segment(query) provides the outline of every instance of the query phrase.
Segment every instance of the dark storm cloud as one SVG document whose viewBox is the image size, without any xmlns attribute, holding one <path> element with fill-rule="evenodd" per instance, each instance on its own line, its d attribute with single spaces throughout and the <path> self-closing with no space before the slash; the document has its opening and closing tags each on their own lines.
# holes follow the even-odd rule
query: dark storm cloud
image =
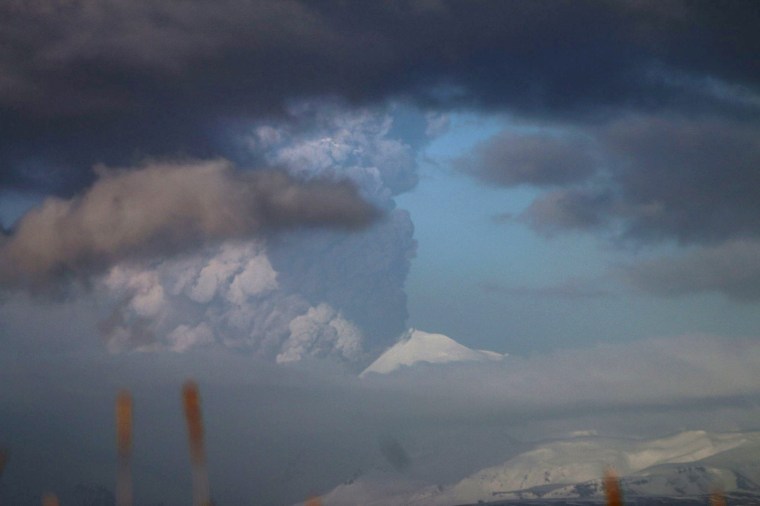
<svg viewBox="0 0 760 506">
<path fill-rule="evenodd" d="M 737 236 L 756 236 L 760 231 L 760 202 L 757 197 L 760 189 L 760 124 L 737 122 L 716 118 L 694 119 L 650 117 L 618 121 L 602 134 L 611 152 L 618 157 L 615 178 L 620 193 L 619 212 L 629 223 L 626 234 L 647 239 L 674 237 L 683 243 L 718 241 Z"/>
<path fill-rule="evenodd" d="M 178 2 L 61 0 L 7 1 L 0 6 L 0 186 L 70 195 L 93 180 L 88 168 L 94 163 L 132 165 L 142 157 L 175 154 L 203 157 L 220 154 L 218 125 L 226 120 L 276 113 L 291 99 L 335 94 L 351 101 L 374 101 L 403 96 L 429 107 L 469 106 L 508 109 L 528 116 L 585 116 L 621 108 L 727 108 L 740 115 L 743 107 L 720 97 L 720 83 L 755 91 L 760 79 L 753 65 L 758 51 L 758 8 L 755 2 L 567 2 L 555 1 L 483 2 L 407 1 L 363 3 L 225 0 L 211 4 L 197 0 Z M 706 91 L 703 78 L 710 77 L 719 87 Z"/>
<path fill-rule="evenodd" d="M 28 213 L 19 221 L 12 235 L 0 239 L 0 282 L 11 283 L 27 282 L 40 283 L 60 274 L 79 274 L 102 269 L 136 254 L 176 252 L 198 244 L 229 239 L 243 239 L 268 230 L 309 226 L 336 226 L 346 228 L 359 228 L 370 223 L 378 212 L 360 197 L 355 186 L 347 182 L 332 182 L 316 179 L 306 182 L 299 182 L 282 172 L 262 171 L 241 173 L 224 161 L 178 163 L 153 163 L 132 171 L 100 169 L 98 181 L 84 193 L 68 200 L 52 197 Z"/>
<path fill-rule="evenodd" d="M 738 237 L 756 237 L 760 231 L 760 170 L 760 125 L 746 121 L 715 117 L 668 117 L 660 115 L 624 117 L 594 130 L 606 158 L 604 177 L 594 185 L 582 187 L 566 187 L 540 196 L 528 209 L 523 217 L 539 230 L 589 229 L 613 225 L 622 238 L 647 242 L 674 239 L 683 244 L 698 243 L 715 243 Z"/>
</svg>

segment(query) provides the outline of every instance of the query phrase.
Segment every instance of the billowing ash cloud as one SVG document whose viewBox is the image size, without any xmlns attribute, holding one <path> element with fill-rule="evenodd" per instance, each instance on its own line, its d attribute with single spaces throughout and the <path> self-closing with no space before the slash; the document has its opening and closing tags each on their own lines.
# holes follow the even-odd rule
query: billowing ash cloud
<svg viewBox="0 0 760 506">
<path fill-rule="evenodd" d="M 98 286 L 98 295 L 115 301 L 113 311 L 100 325 L 101 333 L 112 351 L 166 349 L 179 352 L 198 347 L 219 345 L 252 353 L 263 358 L 283 363 L 297 361 L 309 357 L 330 357 L 349 362 L 363 361 L 366 352 L 390 342 L 403 330 L 407 314 L 403 286 L 413 245 L 408 213 L 395 211 L 385 220 L 364 232 L 349 234 L 315 232 L 309 236 L 318 246 L 302 252 L 297 245 L 274 245 L 264 240 L 226 242 L 193 254 L 151 263 L 121 264 L 111 269 Z"/>
<path fill-rule="evenodd" d="M 399 139 L 392 131 L 394 127 L 393 105 L 387 111 L 383 108 L 362 108 L 352 109 L 339 101 L 321 100 L 314 102 L 298 102 L 287 108 L 285 117 L 275 122 L 260 121 L 247 128 L 236 131 L 238 142 L 249 155 L 263 160 L 269 165 L 286 167 L 290 173 L 308 178 L 316 176 L 349 178 L 360 188 L 362 195 L 381 207 L 393 207 L 392 197 L 412 189 L 418 183 L 414 147 Z M 442 120 L 437 116 L 430 116 L 425 119 L 427 127 L 420 124 L 416 129 L 427 128 Z M 407 137 L 415 137 L 415 132 L 405 132 Z"/>
<path fill-rule="evenodd" d="M 365 229 L 351 230 L 308 228 L 257 236 L 252 239 L 238 236 L 179 255 L 131 259 L 114 265 L 96 285 L 100 297 L 113 301 L 112 310 L 99 327 L 110 350 L 171 350 L 179 352 L 198 347 L 221 346 L 241 350 L 281 364 L 316 357 L 361 364 L 369 352 L 387 345 L 404 330 L 407 313 L 403 285 L 416 247 L 409 213 L 395 208 L 392 196 L 414 184 L 417 175 L 412 148 L 392 137 L 393 116 L 383 110 L 346 110 L 334 104 L 303 104 L 291 110 L 289 119 L 274 123 L 253 123 L 238 138 L 241 148 L 250 150 L 250 157 L 281 167 L 299 181 L 306 181 L 302 190 L 321 189 L 311 205 L 318 206 L 320 196 L 328 197 L 328 190 L 336 191 L 333 210 L 342 208 L 340 191 L 352 189 L 351 196 L 361 195 L 361 207 L 336 224 L 356 225 L 375 215 L 361 212 L 384 208 L 385 214 Z M 349 184 L 326 182 L 351 180 L 358 193 Z"/>
<path fill-rule="evenodd" d="M 50 197 L 41 206 L 28 212 L 19 222 L 14 233 L 0 244 L 0 281 L 8 283 L 42 283 L 57 275 L 89 273 L 134 256 L 177 252 L 208 242 L 248 237 L 264 231 L 303 226 L 328 225 L 355 228 L 369 224 L 376 215 L 376 210 L 361 198 L 352 184 L 322 180 L 298 181 L 282 172 L 262 171 L 244 173 L 234 170 L 226 161 L 178 163 L 152 163 L 134 171 L 99 169 L 99 180 L 82 195 L 66 200 Z"/>
<path fill-rule="evenodd" d="M 277 273 L 273 269 L 260 242 L 224 244 L 191 256 L 163 261 L 150 268 L 138 265 L 114 267 L 102 281 L 102 292 L 106 297 L 119 300 L 112 313 L 101 325 L 100 329 L 112 352 L 136 348 L 146 350 L 165 348 L 180 351 L 221 342 L 231 346 L 248 347 L 254 335 L 277 335 L 282 341 L 287 335 L 289 322 L 301 312 L 308 311 L 308 303 L 303 299 L 278 293 Z M 271 313 L 267 319 L 256 318 Z"/>
</svg>

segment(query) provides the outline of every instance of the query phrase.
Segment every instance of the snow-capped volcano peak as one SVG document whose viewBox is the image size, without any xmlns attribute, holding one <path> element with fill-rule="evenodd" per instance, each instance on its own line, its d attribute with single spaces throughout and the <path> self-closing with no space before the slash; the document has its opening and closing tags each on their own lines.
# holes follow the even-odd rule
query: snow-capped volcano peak
<svg viewBox="0 0 760 506">
<path fill-rule="evenodd" d="M 387 350 L 359 375 L 364 376 L 371 372 L 382 374 L 386 374 L 398 369 L 403 366 L 410 366 L 418 362 L 435 363 L 444 363 L 472 361 L 480 362 L 501 360 L 506 355 L 490 351 L 471 349 L 442 334 L 430 333 L 410 328 L 400 339 L 396 344 Z"/>
</svg>

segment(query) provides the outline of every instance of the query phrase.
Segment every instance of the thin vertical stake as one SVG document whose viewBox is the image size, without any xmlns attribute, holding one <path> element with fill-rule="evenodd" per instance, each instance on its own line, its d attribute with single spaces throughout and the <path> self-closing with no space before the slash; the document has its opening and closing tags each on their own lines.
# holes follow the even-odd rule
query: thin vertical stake
<svg viewBox="0 0 760 506">
<path fill-rule="evenodd" d="M 620 484 L 615 472 L 612 468 L 608 468 L 605 472 L 603 482 L 603 486 L 606 498 L 606 502 L 607 506 L 623 506 L 623 502 Z"/>
<path fill-rule="evenodd" d="M 201 413 L 200 400 L 197 384 L 192 381 L 187 381 L 183 387 L 183 399 L 184 411 L 187 424 L 193 477 L 193 506 L 211 506 L 203 436 L 203 430 Z"/>
<path fill-rule="evenodd" d="M 132 397 L 128 390 L 122 390 L 117 394 L 116 405 L 116 419 L 118 463 L 116 493 L 116 506 L 132 506 L 133 502 L 132 491 L 131 459 L 132 445 Z"/>
</svg>

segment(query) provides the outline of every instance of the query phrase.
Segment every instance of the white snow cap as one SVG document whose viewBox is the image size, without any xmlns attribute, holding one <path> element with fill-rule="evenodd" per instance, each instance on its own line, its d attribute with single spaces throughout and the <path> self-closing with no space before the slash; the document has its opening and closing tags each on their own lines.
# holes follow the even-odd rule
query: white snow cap
<svg viewBox="0 0 760 506">
<path fill-rule="evenodd" d="M 369 373 L 388 374 L 404 366 L 409 366 L 421 362 L 438 364 L 456 362 L 485 362 L 501 360 L 507 355 L 491 351 L 471 349 L 442 334 L 430 333 L 414 329 L 411 329 L 404 333 L 396 344 L 387 350 L 359 375 L 363 377 Z"/>
</svg>

